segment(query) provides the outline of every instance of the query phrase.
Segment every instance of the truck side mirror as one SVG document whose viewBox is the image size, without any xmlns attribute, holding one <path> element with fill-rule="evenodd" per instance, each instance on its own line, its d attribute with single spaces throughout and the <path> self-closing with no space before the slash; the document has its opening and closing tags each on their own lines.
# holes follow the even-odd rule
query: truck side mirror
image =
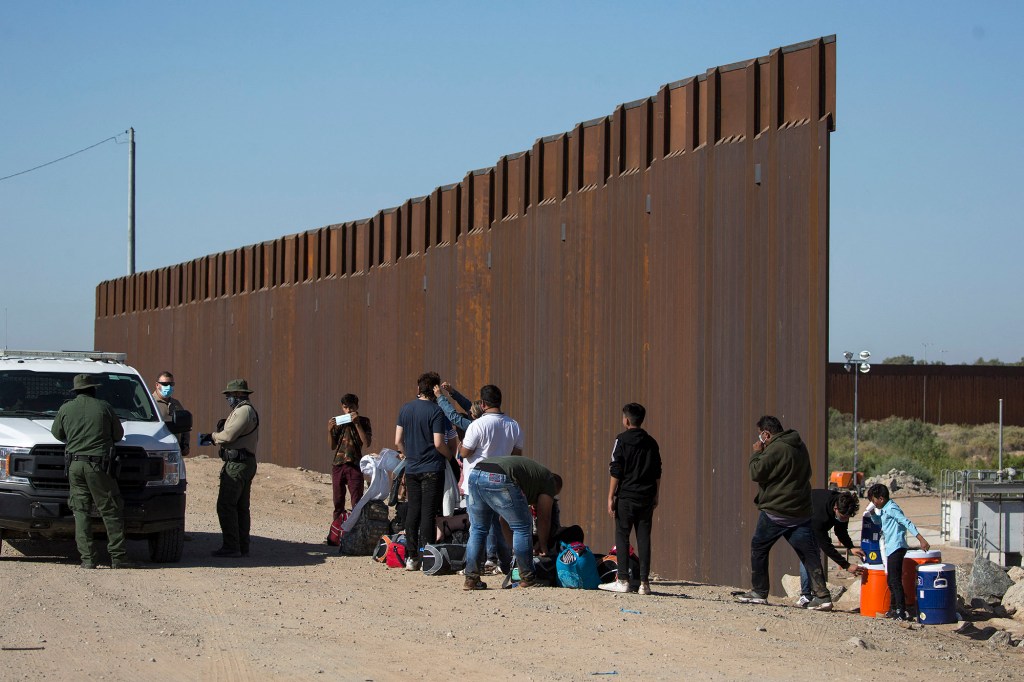
<svg viewBox="0 0 1024 682">
<path fill-rule="evenodd" d="M 171 416 L 170 420 L 166 422 L 166 426 L 171 433 L 176 435 L 187 432 L 192 430 L 193 420 L 191 412 L 184 410 L 176 410 Z"/>
</svg>

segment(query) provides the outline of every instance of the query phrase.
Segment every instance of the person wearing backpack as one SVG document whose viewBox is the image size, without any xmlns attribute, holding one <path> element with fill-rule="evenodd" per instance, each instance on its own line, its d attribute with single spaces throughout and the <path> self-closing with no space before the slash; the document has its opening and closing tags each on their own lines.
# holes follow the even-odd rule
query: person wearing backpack
<svg viewBox="0 0 1024 682">
<path fill-rule="evenodd" d="M 600 590 L 623 593 L 631 591 L 629 579 L 629 540 L 631 532 L 635 531 L 640 570 L 638 592 L 642 595 L 651 595 L 649 579 L 651 553 L 651 536 L 653 513 L 658 504 L 662 462 L 658 442 L 641 427 L 646 415 L 646 409 L 638 403 L 627 403 L 622 410 L 622 423 L 626 430 L 617 436 L 612 452 L 607 512 L 616 520 L 617 580 L 599 585 Z"/>
</svg>

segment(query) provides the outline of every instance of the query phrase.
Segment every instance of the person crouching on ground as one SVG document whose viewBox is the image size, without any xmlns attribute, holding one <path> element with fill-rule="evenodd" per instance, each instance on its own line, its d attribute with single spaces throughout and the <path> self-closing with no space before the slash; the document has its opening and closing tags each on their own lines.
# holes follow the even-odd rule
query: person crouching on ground
<svg viewBox="0 0 1024 682">
<path fill-rule="evenodd" d="M 528 588 L 537 585 L 534 572 L 533 553 L 542 554 L 548 551 L 551 526 L 551 513 L 555 498 L 561 491 L 562 479 L 541 464 L 522 456 L 492 457 L 482 460 L 470 471 L 468 479 L 469 512 L 471 521 L 465 576 L 464 590 L 482 590 L 488 587 L 480 578 L 481 559 L 485 551 L 486 539 L 492 525 L 503 519 L 511 530 L 513 551 L 520 574 L 519 588 Z M 537 542 L 533 547 L 533 519 L 529 508 L 531 504 L 536 508 Z"/>
<path fill-rule="evenodd" d="M 769 554 L 772 547 L 780 538 L 785 538 L 795 551 L 809 576 L 814 597 L 807 605 L 809 609 L 826 611 L 832 608 L 831 596 L 826 586 L 818 553 L 818 548 L 811 529 L 811 468 L 809 452 L 796 430 L 783 430 L 781 423 L 776 417 L 765 415 L 757 422 L 758 434 L 749 463 L 751 479 L 759 484 L 759 491 L 755 499 L 760 512 L 751 544 L 752 590 L 738 595 L 736 600 L 742 603 L 766 604 L 769 591 Z"/>
<path fill-rule="evenodd" d="M 622 409 L 622 423 L 626 430 L 618 435 L 614 444 L 610 466 L 610 479 L 608 495 L 608 513 L 616 520 L 617 580 L 599 585 L 600 589 L 619 593 L 630 591 L 629 574 L 629 541 L 631 530 L 635 530 L 640 569 L 638 593 L 642 595 L 651 595 L 649 580 L 651 552 L 651 536 L 653 513 L 658 504 L 658 500 L 662 463 L 658 443 L 641 427 L 646 415 L 645 407 L 637 403 L 628 403 Z"/>
<path fill-rule="evenodd" d="M 917 528 L 906 516 L 900 507 L 890 499 L 890 490 L 883 484 L 873 484 L 866 493 L 873 509 L 869 507 L 868 511 L 872 511 L 879 517 L 882 529 L 888 586 L 891 594 L 890 609 L 886 614 L 887 618 L 904 621 L 909 619 L 906 609 L 906 599 L 902 583 L 903 561 L 909 547 L 905 537 L 906 532 L 916 535 L 922 550 L 926 551 L 930 550 L 930 545 Z"/>
<path fill-rule="evenodd" d="M 820 551 L 843 569 L 857 577 L 864 569 L 847 561 L 834 547 L 829 531 L 834 529 L 836 537 L 843 547 L 862 560 L 866 557 L 862 550 L 854 547 L 848 531 L 848 520 L 858 511 L 859 503 L 856 494 L 823 489 L 812 490 L 812 531 Z M 800 569 L 801 583 L 801 595 L 796 606 L 805 607 L 813 600 L 811 582 L 802 563 Z M 823 573 L 827 576 L 827 565 L 819 553 Z"/>
</svg>

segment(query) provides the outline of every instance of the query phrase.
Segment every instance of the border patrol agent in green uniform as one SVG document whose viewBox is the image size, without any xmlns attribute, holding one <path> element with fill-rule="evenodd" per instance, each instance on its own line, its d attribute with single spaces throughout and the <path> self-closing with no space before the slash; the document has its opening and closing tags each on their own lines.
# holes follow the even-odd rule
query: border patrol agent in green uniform
<svg viewBox="0 0 1024 682">
<path fill-rule="evenodd" d="M 250 543 L 250 501 L 251 485 L 257 470 L 255 451 L 258 439 L 259 417 L 248 398 L 252 392 L 243 378 L 229 381 L 223 393 L 232 409 L 221 428 L 211 434 L 214 443 L 221 446 L 220 455 L 224 463 L 220 475 L 220 485 L 217 503 L 217 511 L 223 537 L 222 547 L 212 552 L 213 557 L 231 557 L 248 556 Z"/>
<path fill-rule="evenodd" d="M 70 487 L 69 504 L 75 519 L 76 541 L 81 558 L 81 568 L 95 569 L 96 562 L 89 517 L 90 506 L 94 504 L 101 515 L 107 534 L 112 569 L 133 568 L 133 564 L 125 561 L 125 538 L 123 526 L 123 502 L 116 479 L 108 473 L 105 466 L 115 443 L 124 437 L 124 428 L 108 402 L 95 398 L 95 389 L 101 385 L 93 375 L 81 374 L 74 377 L 73 386 L 76 398 L 61 405 L 50 430 L 53 436 L 66 444 L 65 451 L 70 460 L 68 475 Z"/>
</svg>

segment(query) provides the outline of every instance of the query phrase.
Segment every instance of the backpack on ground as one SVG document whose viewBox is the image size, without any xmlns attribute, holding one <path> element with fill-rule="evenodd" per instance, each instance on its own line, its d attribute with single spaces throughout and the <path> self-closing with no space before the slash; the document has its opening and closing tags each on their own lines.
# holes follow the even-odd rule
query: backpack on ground
<svg viewBox="0 0 1024 682">
<path fill-rule="evenodd" d="M 534 556 L 533 563 L 534 580 L 543 585 L 549 585 L 555 587 L 559 586 L 556 571 L 556 563 L 554 559 L 546 556 Z M 517 559 L 513 556 L 512 562 L 509 571 L 504 577 L 502 585 L 503 588 L 510 588 L 515 586 L 521 579 L 521 575 Z"/>
<path fill-rule="evenodd" d="M 374 500 L 363 507 L 362 512 L 352 528 L 341 536 L 339 544 L 339 554 L 353 556 L 371 556 L 381 536 L 388 533 L 390 529 L 390 524 L 388 520 L 388 508 L 380 501 Z"/>
<path fill-rule="evenodd" d="M 429 544 L 424 547 L 421 553 L 422 571 L 428 575 L 448 575 L 464 569 L 466 562 L 466 555 L 467 549 L 466 545 L 451 543 L 440 543 L 438 544 Z"/>
<path fill-rule="evenodd" d="M 384 553 L 384 562 L 388 568 L 405 568 L 407 555 L 406 538 L 405 534 L 399 534 L 393 541 L 388 539 Z M 382 539 L 388 537 L 384 535 Z"/>
<path fill-rule="evenodd" d="M 631 544 L 628 548 L 629 555 L 628 560 L 628 566 L 629 574 L 621 579 L 635 582 L 640 580 L 640 565 L 639 558 Z M 613 573 L 610 580 L 605 580 L 605 576 L 602 572 L 602 582 L 608 582 L 619 579 L 617 572 L 617 547 L 613 546 L 607 555 L 602 558 L 600 565 L 609 560 L 613 563 L 612 568 Z M 599 567 L 599 574 L 601 572 Z"/>
<path fill-rule="evenodd" d="M 397 542 L 405 543 L 405 533 L 397 533 L 395 534 L 381 536 L 371 556 L 377 562 L 382 563 L 386 562 L 388 548 L 392 543 Z"/>
<path fill-rule="evenodd" d="M 559 584 L 563 587 L 581 589 L 596 589 L 601 582 L 597 567 L 597 560 L 589 548 L 581 543 L 562 543 L 562 549 L 556 561 L 556 571 Z"/>
</svg>

